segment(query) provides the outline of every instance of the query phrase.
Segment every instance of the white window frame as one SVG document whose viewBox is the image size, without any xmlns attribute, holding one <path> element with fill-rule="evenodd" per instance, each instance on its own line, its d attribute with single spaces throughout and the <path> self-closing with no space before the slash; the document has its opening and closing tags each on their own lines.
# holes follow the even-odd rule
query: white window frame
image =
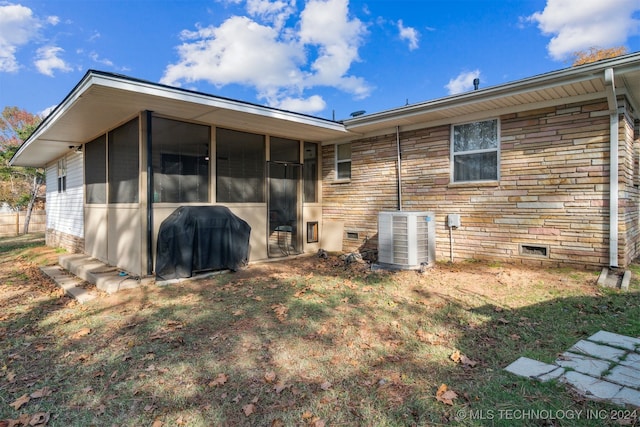
<svg viewBox="0 0 640 427">
<path fill-rule="evenodd" d="M 346 145 L 350 145 L 352 150 L 351 141 L 346 143 L 336 144 L 335 147 L 335 177 L 337 181 L 350 181 L 352 174 L 352 155 L 347 159 L 338 159 L 339 146 Z M 345 164 L 349 163 L 349 178 L 343 178 L 339 177 L 339 164 Z"/>
<path fill-rule="evenodd" d="M 477 120 L 466 122 L 451 124 L 450 137 L 450 179 L 452 183 L 468 183 L 491 182 L 496 182 L 500 180 L 500 156 L 501 140 L 500 138 L 501 132 L 500 118 L 486 118 L 488 119 Z M 454 143 L 455 131 L 455 127 L 475 123 L 488 122 L 491 121 L 496 121 L 496 147 L 492 148 L 463 151 L 455 152 Z M 496 177 L 488 179 L 462 180 L 455 181 L 455 156 L 464 155 L 482 154 L 496 152 Z"/>
<path fill-rule="evenodd" d="M 62 157 L 64 158 L 59 159 L 57 163 L 57 173 L 58 193 L 62 193 L 66 192 L 66 186 L 67 166 L 66 157 Z"/>
</svg>

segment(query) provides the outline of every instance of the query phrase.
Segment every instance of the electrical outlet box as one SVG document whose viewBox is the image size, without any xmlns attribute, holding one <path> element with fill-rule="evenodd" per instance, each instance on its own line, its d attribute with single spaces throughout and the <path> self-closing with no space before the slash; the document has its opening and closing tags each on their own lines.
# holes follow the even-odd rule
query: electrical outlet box
<svg viewBox="0 0 640 427">
<path fill-rule="evenodd" d="M 449 214 L 447 217 L 447 223 L 448 227 L 453 228 L 458 228 L 461 226 L 461 222 L 460 215 L 458 214 Z"/>
</svg>

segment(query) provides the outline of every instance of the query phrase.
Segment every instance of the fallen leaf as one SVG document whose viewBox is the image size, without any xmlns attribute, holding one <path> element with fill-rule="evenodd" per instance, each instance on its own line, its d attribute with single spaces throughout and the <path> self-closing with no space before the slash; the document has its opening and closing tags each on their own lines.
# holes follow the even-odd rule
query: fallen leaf
<svg viewBox="0 0 640 427">
<path fill-rule="evenodd" d="M 271 383 L 276 379 L 276 375 L 274 371 L 270 371 L 265 374 L 264 378 L 267 383 Z"/>
<path fill-rule="evenodd" d="M 316 419 L 315 421 L 314 419 L 313 426 L 316 427 L 324 427 L 326 426 L 326 422 L 324 420 L 320 419 Z"/>
<path fill-rule="evenodd" d="M 302 414 L 302 418 L 305 419 L 309 419 L 313 417 L 313 415 L 310 411 L 306 411 Z"/>
<path fill-rule="evenodd" d="M 453 399 L 457 399 L 457 394 L 452 390 L 448 390 L 447 384 L 442 384 L 438 389 L 436 395 L 437 400 L 448 405 L 453 405 Z"/>
<path fill-rule="evenodd" d="M 162 427 L 164 424 L 161 420 L 157 419 L 153 421 L 152 427 Z"/>
<path fill-rule="evenodd" d="M 46 412 L 40 412 L 33 415 L 32 415 L 29 421 L 29 425 L 33 427 L 38 426 L 45 426 L 48 422 L 50 418 L 50 413 Z"/>
<path fill-rule="evenodd" d="M 276 316 L 280 322 L 284 322 L 286 319 L 288 312 L 288 307 L 282 304 L 277 304 L 271 306 L 276 315 Z"/>
<path fill-rule="evenodd" d="M 74 334 L 72 335 L 72 339 L 78 339 L 85 336 L 90 334 L 91 333 L 91 329 L 87 327 L 86 327 L 79 330 Z"/>
<path fill-rule="evenodd" d="M 285 423 L 281 419 L 277 418 L 279 419 L 274 419 L 271 423 L 271 427 L 285 427 Z"/>
<path fill-rule="evenodd" d="M 12 406 L 15 410 L 18 410 L 24 405 L 30 401 L 30 397 L 26 394 L 25 394 L 21 396 L 16 400 L 8 406 Z"/>
<path fill-rule="evenodd" d="M 213 387 L 214 386 L 220 386 L 225 384 L 228 380 L 228 376 L 224 373 L 220 373 L 216 378 L 209 383 L 209 386 Z"/>
<path fill-rule="evenodd" d="M 327 390 L 332 387 L 332 384 L 330 382 L 326 381 L 320 385 L 320 388 L 323 390 Z"/>
<path fill-rule="evenodd" d="M 244 314 L 246 312 L 242 309 L 238 309 L 231 313 L 235 316 L 240 316 Z"/>
<path fill-rule="evenodd" d="M 247 417 L 255 413 L 256 409 L 255 405 L 252 403 L 251 403 L 244 405 L 242 408 L 245 415 Z"/>
<path fill-rule="evenodd" d="M 286 385 L 284 382 L 280 381 L 274 385 L 274 391 L 278 394 L 280 394 L 285 389 L 290 387 L 290 385 Z"/>
<path fill-rule="evenodd" d="M 11 371 L 8 371 L 6 375 L 7 381 L 10 383 L 14 383 L 15 381 L 15 373 Z"/>
<path fill-rule="evenodd" d="M 463 354 L 461 354 L 459 350 L 455 350 L 453 354 L 451 354 L 450 359 L 456 363 L 459 363 L 469 367 L 474 367 L 478 362 L 472 360 Z"/>
<path fill-rule="evenodd" d="M 30 397 L 34 399 L 48 396 L 52 394 L 52 392 L 48 387 L 44 387 L 44 388 L 37 390 L 30 394 Z"/>
</svg>

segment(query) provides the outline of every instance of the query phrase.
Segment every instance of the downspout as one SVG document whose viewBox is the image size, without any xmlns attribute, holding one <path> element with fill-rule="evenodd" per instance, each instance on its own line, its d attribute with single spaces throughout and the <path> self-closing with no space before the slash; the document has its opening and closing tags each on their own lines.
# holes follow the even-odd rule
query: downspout
<svg viewBox="0 0 640 427">
<path fill-rule="evenodd" d="M 147 183 L 147 207 L 146 211 L 147 217 L 147 228 L 146 232 L 147 248 L 147 276 L 151 275 L 153 271 L 153 250 L 152 246 L 153 238 L 153 203 L 154 199 L 153 178 L 152 145 L 152 112 L 147 110 L 146 113 L 146 155 L 147 163 L 146 167 Z"/>
<path fill-rule="evenodd" d="M 396 134 L 397 156 L 397 169 L 398 167 L 397 176 L 397 183 L 398 205 L 398 210 L 401 211 L 403 210 L 402 195 L 402 174 L 401 167 L 402 169 L 401 159 L 400 136 L 399 126 L 396 126 Z"/>
<path fill-rule="evenodd" d="M 619 189 L 618 185 L 619 175 L 619 161 L 618 157 L 619 153 L 619 136 L 618 132 L 619 126 L 619 119 L 614 77 L 614 72 L 612 68 L 607 68 L 604 72 L 605 86 L 610 117 L 610 162 L 609 199 L 610 215 L 609 234 L 609 267 L 618 267 L 618 232 L 619 226 L 618 217 Z"/>
</svg>

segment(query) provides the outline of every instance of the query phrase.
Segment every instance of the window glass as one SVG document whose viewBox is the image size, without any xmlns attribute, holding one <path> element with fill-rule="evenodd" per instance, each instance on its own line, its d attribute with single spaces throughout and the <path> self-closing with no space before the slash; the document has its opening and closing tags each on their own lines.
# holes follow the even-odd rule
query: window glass
<svg viewBox="0 0 640 427">
<path fill-rule="evenodd" d="M 108 171 L 109 193 L 108 199 L 110 203 L 137 203 L 139 199 L 139 130 L 138 119 L 136 118 L 108 133 L 108 154 L 109 164 Z"/>
<path fill-rule="evenodd" d="M 208 126 L 189 123 L 164 118 L 152 117 L 152 153 L 154 202 L 180 203 L 199 202 L 209 202 L 209 150 L 210 130 Z"/>
<path fill-rule="evenodd" d="M 304 202 L 311 203 L 317 202 L 318 163 L 318 145 L 313 143 L 305 142 L 304 147 L 303 179 L 304 181 Z"/>
<path fill-rule="evenodd" d="M 107 203 L 106 196 L 106 135 L 102 135 L 96 139 L 84 145 L 85 171 L 86 195 L 86 204 L 103 204 Z"/>
<path fill-rule="evenodd" d="M 499 145 L 498 138 L 498 120 L 490 120 L 489 121 L 477 122 L 453 126 L 452 148 L 453 162 L 453 178 L 454 182 L 498 180 L 498 149 Z"/>
<path fill-rule="evenodd" d="M 344 144 L 340 144 L 336 146 L 336 179 L 351 179 L 351 143 L 346 143 Z"/>
<path fill-rule="evenodd" d="M 216 132 L 216 202 L 265 202 L 265 137 L 261 135 L 218 128 Z"/>
<path fill-rule="evenodd" d="M 65 192 L 66 190 L 66 176 L 67 172 L 66 159 L 64 157 L 58 161 L 57 166 L 57 175 L 58 189 L 58 193 Z"/>
<path fill-rule="evenodd" d="M 276 137 L 270 137 L 270 161 L 288 162 L 295 163 L 300 163 L 300 141 Z"/>
</svg>

